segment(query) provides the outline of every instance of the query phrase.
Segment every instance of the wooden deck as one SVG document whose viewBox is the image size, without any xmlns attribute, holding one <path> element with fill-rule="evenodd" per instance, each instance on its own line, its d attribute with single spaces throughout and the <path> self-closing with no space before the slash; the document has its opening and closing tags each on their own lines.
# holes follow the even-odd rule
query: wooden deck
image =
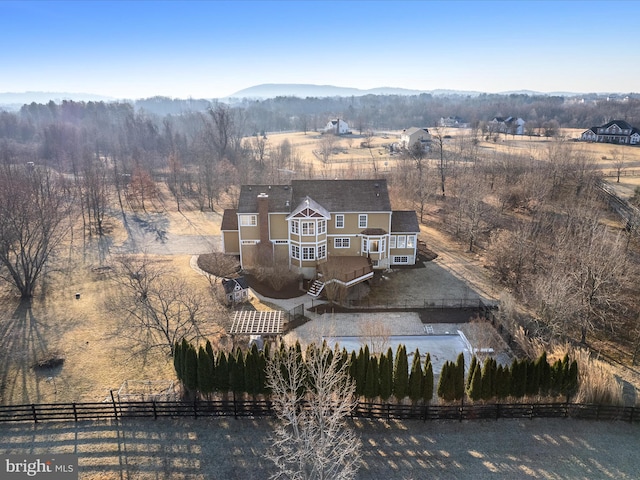
<svg viewBox="0 0 640 480">
<path fill-rule="evenodd" d="M 350 286 L 373 277 L 373 268 L 368 258 L 363 256 L 330 256 L 327 261 L 319 266 L 319 271 L 322 281 L 327 282 L 333 280 L 343 283 Z"/>
</svg>

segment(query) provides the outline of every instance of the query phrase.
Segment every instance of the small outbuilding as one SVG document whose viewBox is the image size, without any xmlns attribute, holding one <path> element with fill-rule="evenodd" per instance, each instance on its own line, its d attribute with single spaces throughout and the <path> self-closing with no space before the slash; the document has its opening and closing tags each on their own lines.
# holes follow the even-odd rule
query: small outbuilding
<svg viewBox="0 0 640 480">
<path fill-rule="evenodd" d="M 240 277 L 232 279 L 223 279 L 222 283 L 225 293 L 225 299 L 228 304 L 235 304 L 247 301 L 249 297 L 249 286 L 247 280 L 243 277 Z"/>
</svg>

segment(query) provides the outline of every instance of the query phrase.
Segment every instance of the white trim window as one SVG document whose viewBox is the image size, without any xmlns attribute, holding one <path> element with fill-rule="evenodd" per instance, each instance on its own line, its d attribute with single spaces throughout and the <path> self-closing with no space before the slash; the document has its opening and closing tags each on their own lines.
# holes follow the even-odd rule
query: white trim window
<svg viewBox="0 0 640 480">
<path fill-rule="evenodd" d="M 406 248 L 406 236 L 404 235 L 401 235 L 397 236 L 397 248 Z"/>
<path fill-rule="evenodd" d="M 300 247 L 296 245 L 291 245 L 291 257 L 295 259 L 299 259 L 300 257 Z"/>
<path fill-rule="evenodd" d="M 260 242 L 257 240 L 242 240 L 242 245 L 256 245 Z"/>
<path fill-rule="evenodd" d="M 315 221 L 303 221 L 302 224 L 302 235 L 308 236 L 312 236 L 315 235 Z"/>
<path fill-rule="evenodd" d="M 324 243 L 323 245 L 319 245 L 317 248 L 317 257 L 318 259 L 322 259 L 326 257 L 326 246 Z"/>
<path fill-rule="evenodd" d="M 299 233 L 299 221 L 297 220 L 292 220 L 291 223 L 291 233 L 294 234 L 298 235 Z"/>
<path fill-rule="evenodd" d="M 317 226 L 317 232 L 318 234 L 322 234 L 326 233 L 326 220 L 319 220 Z"/>
<path fill-rule="evenodd" d="M 257 215 L 240 215 L 240 225 L 243 226 L 256 226 L 257 224 Z"/>
<path fill-rule="evenodd" d="M 290 242 L 287 240 L 274 240 L 273 243 L 276 244 L 287 244 Z"/>
<path fill-rule="evenodd" d="M 307 261 L 315 260 L 315 247 L 303 247 L 302 250 L 302 259 L 306 261 Z"/>
<path fill-rule="evenodd" d="M 393 263 L 396 264 L 408 264 L 409 262 L 409 257 L 407 256 L 394 256 L 393 259 Z"/>
<path fill-rule="evenodd" d="M 416 235 L 407 235 L 407 248 L 415 248 Z"/>
<path fill-rule="evenodd" d="M 334 248 L 338 249 L 339 248 L 350 248 L 350 238 L 346 237 L 347 238 L 334 238 Z"/>
<path fill-rule="evenodd" d="M 389 238 L 389 248 L 396 248 L 396 237 L 395 235 L 391 235 Z"/>
<path fill-rule="evenodd" d="M 358 224 L 359 228 L 367 228 L 368 219 L 366 214 L 360 214 L 358 217 Z"/>
<path fill-rule="evenodd" d="M 368 253 L 369 243 L 367 238 L 363 238 L 362 241 L 362 253 Z"/>
<path fill-rule="evenodd" d="M 344 228 L 345 226 L 345 216 L 342 214 L 336 214 L 335 219 L 335 228 Z"/>
</svg>

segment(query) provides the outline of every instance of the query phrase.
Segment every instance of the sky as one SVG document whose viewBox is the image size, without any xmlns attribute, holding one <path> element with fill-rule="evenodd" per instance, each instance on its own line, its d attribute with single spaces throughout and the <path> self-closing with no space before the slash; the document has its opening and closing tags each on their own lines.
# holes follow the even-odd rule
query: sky
<svg viewBox="0 0 640 480">
<path fill-rule="evenodd" d="M 360 88 L 393 87 L 422 90 L 445 89 L 496 92 L 527 90 L 546 92 L 640 92 L 640 63 L 638 59 L 638 16 L 640 1 L 529 1 L 513 0 L 491 1 L 392 1 L 324 0 L 250 1 L 68 1 L 0 1 L 0 93 L 31 91 L 89 93 L 124 99 L 146 98 L 158 95 L 179 98 L 223 98 L 247 87 L 267 83 L 302 83 Z"/>
</svg>

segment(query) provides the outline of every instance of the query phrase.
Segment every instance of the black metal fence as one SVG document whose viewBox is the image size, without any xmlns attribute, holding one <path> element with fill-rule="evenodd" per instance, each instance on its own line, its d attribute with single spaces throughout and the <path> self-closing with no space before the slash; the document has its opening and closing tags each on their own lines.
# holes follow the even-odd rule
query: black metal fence
<svg viewBox="0 0 640 480">
<path fill-rule="evenodd" d="M 273 417 L 275 413 L 269 400 L 230 399 L 209 401 L 197 400 L 191 402 L 173 401 L 159 401 L 83 403 L 35 404 L 0 406 L 0 423 L 9 422 L 87 421 L 110 420 L 125 418 L 192 417 Z M 439 420 L 464 420 L 558 418 L 635 422 L 640 421 L 640 409 L 633 407 L 567 403 L 516 403 L 437 405 L 413 405 L 359 402 L 352 413 L 352 418 L 383 419 L 399 419 L 428 421 Z"/>
</svg>

